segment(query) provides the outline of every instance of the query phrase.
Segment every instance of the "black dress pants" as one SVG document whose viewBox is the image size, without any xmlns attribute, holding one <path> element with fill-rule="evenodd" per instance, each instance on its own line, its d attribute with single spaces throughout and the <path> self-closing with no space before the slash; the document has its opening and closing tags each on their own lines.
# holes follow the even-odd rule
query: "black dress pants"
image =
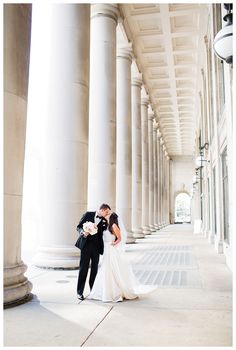
<svg viewBox="0 0 236 350">
<path fill-rule="evenodd" d="M 98 269 L 99 257 L 99 253 L 98 249 L 95 248 L 93 242 L 88 242 L 82 250 L 81 249 L 80 266 L 78 279 L 77 288 L 77 294 L 78 294 L 82 295 L 84 290 L 85 285 L 89 267 L 89 266 L 91 260 L 91 269 L 90 273 L 89 282 L 90 289 L 92 289 L 97 273 Z"/>
</svg>

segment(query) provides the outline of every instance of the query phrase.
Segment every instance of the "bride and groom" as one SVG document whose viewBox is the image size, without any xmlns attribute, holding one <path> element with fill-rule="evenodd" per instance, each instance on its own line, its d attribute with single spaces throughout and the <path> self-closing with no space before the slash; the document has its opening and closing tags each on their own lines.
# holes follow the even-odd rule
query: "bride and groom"
<svg viewBox="0 0 236 350">
<path fill-rule="evenodd" d="M 81 219 L 77 227 L 79 234 L 79 238 L 75 245 L 81 250 L 80 261 L 80 266 L 77 287 L 77 296 L 79 300 L 84 300 L 83 294 L 86 280 L 90 264 L 91 267 L 89 281 L 90 290 L 89 299 L 93 299 L 100 300 L 104 302 L 117 302 L 126 299 L 132 299 L 136 298 L 140 295 L 153 291 L 156 287 L 141 285 L 136 279 L 132 270 L 131 266 L 126 259 L 124 255 L 124 248 L 126 240 L 126 232 L 117 214 L 113 212 L 108 204 L 102 204 L 97 212 L 86 212 Z M 98 271 L 99 255 L 103 255 L 100 268 Z"/>
</svg>

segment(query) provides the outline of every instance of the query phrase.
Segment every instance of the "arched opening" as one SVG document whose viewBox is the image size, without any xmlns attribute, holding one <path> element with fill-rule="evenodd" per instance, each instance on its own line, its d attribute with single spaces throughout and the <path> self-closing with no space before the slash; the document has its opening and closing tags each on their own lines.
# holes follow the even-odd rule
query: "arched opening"
<svg viewBox="0 0 236 350">
<path fill-rule="evenodd" d="M 190 223 L 191 219 L 191 207 L 190 196 L 186 193 L 180 193 L 176 196 L 175 203 L 175 223 Z"/>
</svg>

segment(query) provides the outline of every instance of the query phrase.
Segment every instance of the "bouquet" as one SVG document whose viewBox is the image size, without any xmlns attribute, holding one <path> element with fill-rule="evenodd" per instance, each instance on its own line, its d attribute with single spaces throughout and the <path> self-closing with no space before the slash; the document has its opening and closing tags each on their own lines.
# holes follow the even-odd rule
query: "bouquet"
<svg viewBox="0 0 236 350">
<path fill-rule="evenodd" d="M 98 229 L 96 224 L 89 221 L 88 221 L 84 223 L 83 226 L 83 230 L 86 232 L 90 233 L 90 235 L 93 235 L 97 233 Z"/>
</svg>

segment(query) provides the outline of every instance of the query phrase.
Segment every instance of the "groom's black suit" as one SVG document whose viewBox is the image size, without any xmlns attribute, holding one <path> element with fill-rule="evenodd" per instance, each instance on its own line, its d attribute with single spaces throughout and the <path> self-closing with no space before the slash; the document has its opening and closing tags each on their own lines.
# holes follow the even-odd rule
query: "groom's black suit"
<svg viewBox="0 0 236 350">
<path fill-rule="evenodd" d="M 98 269 L 99 258 L 99 254 L 103 254 L 104 249 L 103 236 L 103 231 L 107 229 L 108 224 L 106 218 L 101 218 L 98 224 L 97 223 L 98 230 L 97 234 L 93 235 L 88 235 L 85 239 L 86 241 L 84 246 L 81 250 L 80 265 L 77 287 L 77 294 L 82 295 L 83 293 L 88 271 L 90 261 L 91 259 L 91 269 L 89 281 L 90 289 L 92 289 L 94 282 Z M 96 212 L 86 212 L 81 219 L 77 227 L 77 231 L 83 231 L 83 225 L 86 221 L 95 222 L 95 218 Z"/>
</svg>

